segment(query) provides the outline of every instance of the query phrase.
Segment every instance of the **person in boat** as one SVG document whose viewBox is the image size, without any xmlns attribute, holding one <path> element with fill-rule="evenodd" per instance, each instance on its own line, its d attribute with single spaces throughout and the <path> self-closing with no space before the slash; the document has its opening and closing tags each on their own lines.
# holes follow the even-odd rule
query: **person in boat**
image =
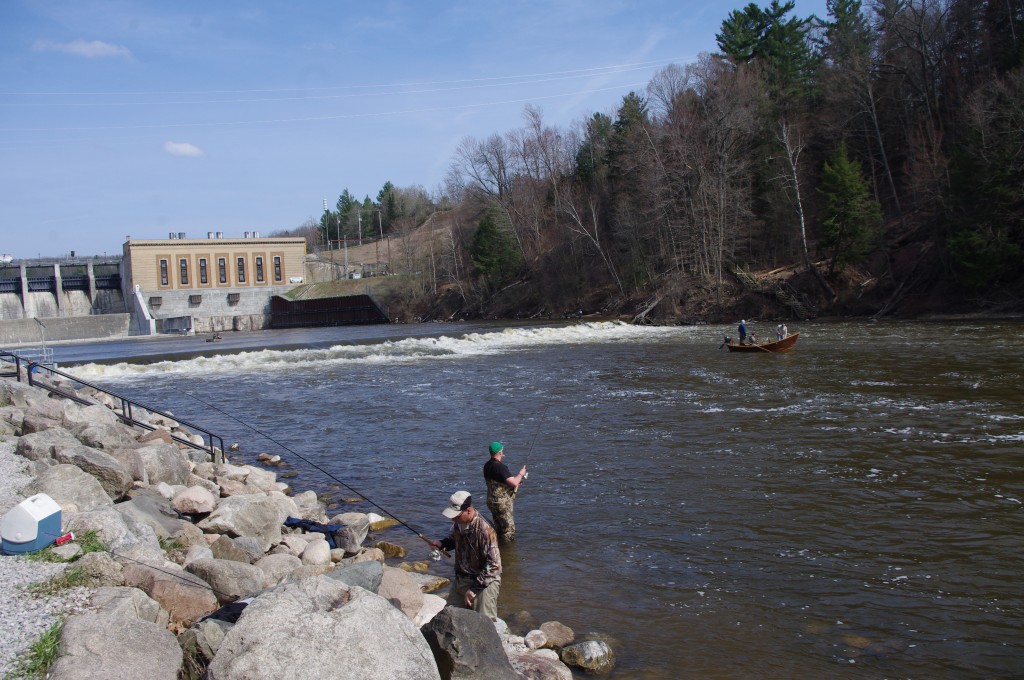
<svg viewBox="0 0 1024 680">
<path fill-rule="evenodd" d="M 470 608 L 488 617 L 493 621 L 497 619 L 497 601 L 500 589 L 502 567 L 496 531 L 472 505 L 472 495 L 467 491 L 462 490 L 452 494 L 442 514 L 453 522 L 451 533 L 441 541 L 427 540 L 434 549 L 454 550 L 455 578 L 450 588 L 447 603 L 452 606 Z"/>
<path fill-rule="evenodd" d="M 777 340 L 782 340 L 784 337 L 783 330 L 783 326 L 782 324 L 778 324 L 776 329 L 777 335 Z"/>
<path fill-rule="evenodd" d="M 492 515 L 494 527 L 501 542 L 510 543 L 514 541 L 516 530 L 513 512 L 513 507 L 515 495 L 520 485 L 527 475 L 527 470 L 525 464 L 514 477 L 507 465 L 503 462 L 504 448 L 502 442 L 494 441 L 489 446 L 490 457 L 483 467 L 483 473 L 488 492 L 487 505 Z"/>
<path fill-rule="evenodd" d="M 782 326 L 782 339 L 786 338 L 789 334 L 788 330 L 788 326 L 784 323 Z"/>
<path fill-rule="evenodd" d="M 741 320 L 741 321 L 738 327 L 739 344 L 745 344 L 747 336 L 747 329 L 745 324 L 745 320 Z"/>
</svg>

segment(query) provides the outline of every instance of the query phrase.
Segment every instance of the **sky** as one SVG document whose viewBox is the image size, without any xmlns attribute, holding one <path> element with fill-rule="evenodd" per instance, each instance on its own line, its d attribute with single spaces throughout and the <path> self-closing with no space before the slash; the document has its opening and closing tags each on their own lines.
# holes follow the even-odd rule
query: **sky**
<svg viewBox="0 0 1024 680">
<path fill-rule="evenodd" d="M 460 142 L 468 137 L 480 140 L 524 126 L 524 106 L 540 108 L 545 124 L 567 128 L 598 111 L 613 115 L 625 94 L 643 91 L 653 76 L 669 64 L 692 64 L 702 52 L 716 52 L 715 36 L 729 12 L 748 4 L 739 0 L 554 0 L 350 1 L 188 0 L 140 2 L 129 0 L 0 0 L 0 253 L 25 258 L 116 254 L 129 234 L 134 239 L 166 238 L 171 231 L 202 239 L 211 230 L 232 237 L 299 227 L 309 219 L 319 220 L 324 198 L 332 208 L 345 189 L 358 198 L 375 198 L 385 182 L 439 194 Z M 824 0 L 797 0 L 794 16 L 825 15 Z"/>
</svg>

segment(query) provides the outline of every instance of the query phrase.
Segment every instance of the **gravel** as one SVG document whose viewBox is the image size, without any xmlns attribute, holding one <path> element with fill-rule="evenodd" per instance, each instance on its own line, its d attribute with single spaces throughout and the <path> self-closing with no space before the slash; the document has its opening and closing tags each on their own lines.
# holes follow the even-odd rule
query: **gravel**
<svg viewBox="0 0 1024 680">
<path fill-rule="evenodd" d="M 46 597 L 33 595 L 26 590 L 30 584 L 43 581 L 61 573 L 67 568 L 66 564 L 35 562 L 21 556 L 0 555 L 0 677 L 4 677 L 16 667 L 18 658 L 55 622 L 86 608 L 93 592 L 85 588 L 75 588 L 55 596 Z M 15 441 L 0 442 L 0 518 L 25 498 L 19 493 L 32 479 L 26 473 L 27 461 L 14 454 Z"/>
</svg>

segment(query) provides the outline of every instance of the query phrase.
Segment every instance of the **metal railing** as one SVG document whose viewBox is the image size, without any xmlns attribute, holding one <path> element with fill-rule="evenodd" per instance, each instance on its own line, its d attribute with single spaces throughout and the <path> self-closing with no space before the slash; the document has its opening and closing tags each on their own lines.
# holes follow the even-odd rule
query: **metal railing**
<svg viewBox="0 0 1024 680">
<path fill-rule="evenodd" d="M 52 375 L 60 376 L 72 382 L 111 396 L 115 401 L 115 412 L 120 420 L 150 431 L 156 431 L 157 427 L 136 418 L 134 412 L 136 408 L 161 416 L 187 428 L 192 432 L 205 436 L 202 445 L 168 431 L 169 436 L 175 441 L 194 449 L 208 451 L 213 462 L 219 464 L 223 462 L 224 440 L 209 430 L 168 413 L 143 404 L 120 394 L 93 384 L 40 362 L 36 362 L 11 352 L 1 352 L 0 362 L 15 364 L 15 373 L 2 372 L 0 375 L 17 378 L 20 383 L 22 374 L 21 367 L 25 364 L 28 385 L 41 387 L 83 405 L 92 405 L 96 403 L 83 398 L 73 391 L 67 391 L 56 385 L 40 381 L 38 375 L 39 371 L 45 371 Z"/>
</svg>

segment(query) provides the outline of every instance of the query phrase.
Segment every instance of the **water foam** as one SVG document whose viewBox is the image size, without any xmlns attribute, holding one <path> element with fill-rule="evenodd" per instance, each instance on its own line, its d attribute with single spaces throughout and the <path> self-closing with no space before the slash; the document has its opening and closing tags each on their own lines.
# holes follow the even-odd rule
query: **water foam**
<svg viewBox="0 0 1024 680">
<path fill-rule="evenodd" d="M 619 322 L 588 322 L 559 327 L 525 328 L 511 328 L 489 333 L 473 333 L 455 337 L 445 336 L 407 339 L 370 344 L 336 345 L 326 349 L 266 350 L 207 356 L 175 361 L 163 361 L 147 364 L 122 363 L 106 365 L 92 363 L 74 367 L 71 373 L 86 380 L 130 379 L 140 377 L 159 375 L 221 374 L 259 372 L 280 372 L 315 367 L 320 369 L 354 363 L 391 364 L 456 359 L 474 356 L 499 354 L 564 344 L 619 343 L 649 341 L 664 337 L 678 336 L 684 330 L 677 327 L 634 326 Z"/>
</svg>

